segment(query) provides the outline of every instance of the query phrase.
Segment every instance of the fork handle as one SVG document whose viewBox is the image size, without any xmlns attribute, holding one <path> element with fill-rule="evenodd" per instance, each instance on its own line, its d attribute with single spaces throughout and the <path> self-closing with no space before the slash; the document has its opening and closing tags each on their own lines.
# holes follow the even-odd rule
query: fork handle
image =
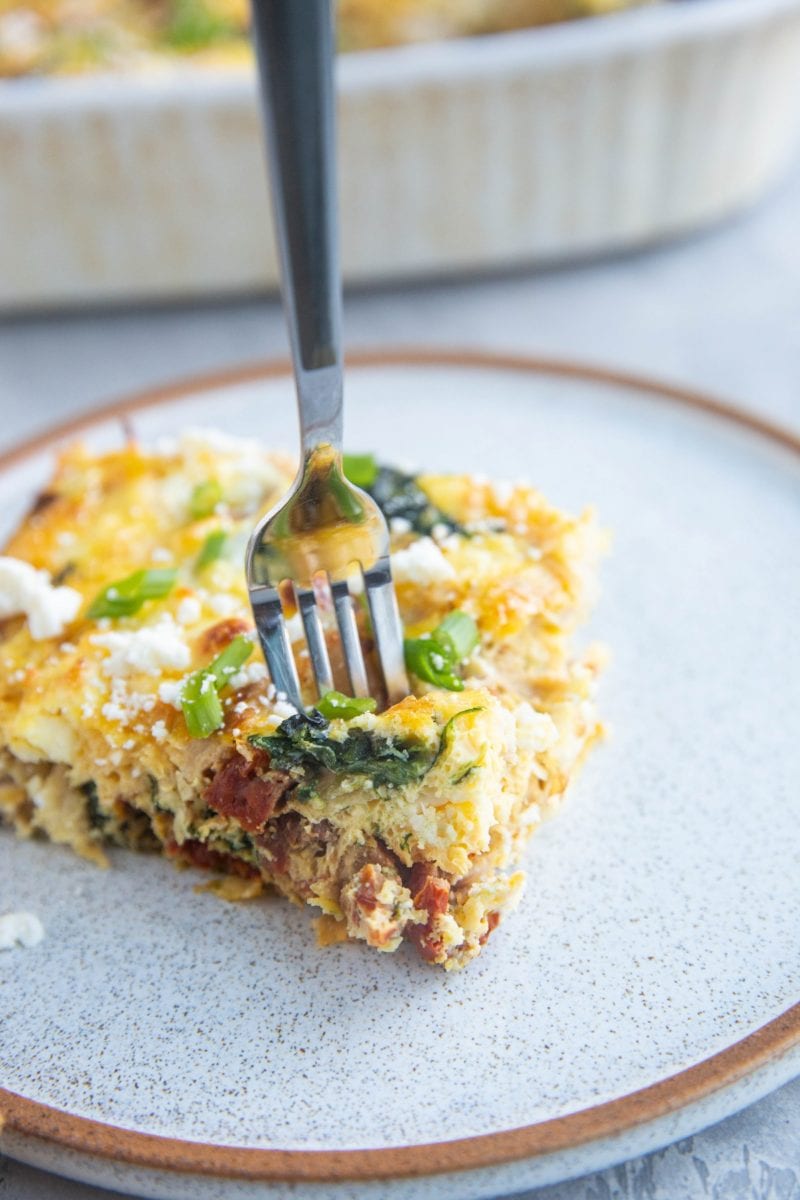
<svg viewBox="0 0 800 1200">
<path fill-rule="evenodd" d="M 341 286 L 338 247 L 335 153 L 334 32 L 331 0 L 252 0 L 252 27 L 258 62 L 275 227 L 281 264 L 282 294 L 289 331 L 297 390 L 304 457 L 324 443 L 341 452 L 342 429 Z"/>
</svg>

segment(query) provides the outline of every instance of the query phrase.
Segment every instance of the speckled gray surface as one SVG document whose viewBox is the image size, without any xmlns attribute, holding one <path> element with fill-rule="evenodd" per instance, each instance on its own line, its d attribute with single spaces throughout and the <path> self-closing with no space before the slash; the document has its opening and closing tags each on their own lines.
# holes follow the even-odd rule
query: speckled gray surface
<svg viewBox="0 0 800 1200">
<path fill-rule="evenodd" d="M 348 303 L 348 332 L 353 342 L 455 342 L 602 359 L 716 389 L 789 424 L 800 427 L 796 369 L 798 348 L 796 314 L 800 300 L 800 245 L 796 221 L 800 169 L 782 192 L 751 216 L 706 237 L 644 255 L 555 273 L 357 296 Z M 6 441 L 109 394 L 184 373 L 283 350 L 283 331 L 275 302 L 186 311 L 110 314 L 0 324 L 0 439 Z M 548 1200 L 675 1199 L 709 1195 L 720 1199 L 794 1200 L 800 1193 L 800 1084 L 792 1084 L 739 1115 L 667 1151 L 536 1194 Z M 13 1200 L 98 1200 L 107 1195 L 15 1163 L 0 1166 L 0 1196 Z"/>
<path fill-rule="evenodd" d="M 576 507 L 593 500 L 616 537 L 593 627 L 614 649 L 601 700 L 615 734 L 590 765 L 562 815 L 535 839 L 527 864 L 531 880 L 520 910 L 467 973 L 443 978 L 408 956 L 379 957 L 358 946 L 318 953 L 305 914 L 279 902 L 231 907 L 191 892 L 192 878 L 152 859 L 117 853 L 113 872 L 98 872 L 57 848 L 0 838 L 0 904 L 37 911 L 49 934 L 41 947 L 4 956 L 0 984 L 4 1012 L 0 1075 L 10 1089 L 66 1110 L 135 1129 L 201 1141 L 293 1148 L 375 1147 L 474 1135 L 553 1118 L 644 1087 L 727 1046 L 798 1000 L 800 831 L 795 783 L 800 774 L 800 743 L 787 740 L 781 714 L 800 710 L 800 560 L 800 468 L 788 454 L 717 421 L 605 386 L 486 370 L 402 368 L 356 371 L 349 392 L 353 448 L 380 446 L 383 414 L 404 402 L 391 442 L 398 459 L 419 458 L 418 429 L 427 427 L 426 467 L 480 469 L 501 477 L 533 476 L 553 499 Z M 135 427 L 145 437 L 224 413 L 226 429 L 243 430 L 266 407 L 277 443 L 292 444 L 286 381 L 234 389 L 138 416 Z M 19 474 L 0 480 L 0 500 L 20 496 Z M 780 604 L 781 620 L 764 621 Z"/>
</svg>

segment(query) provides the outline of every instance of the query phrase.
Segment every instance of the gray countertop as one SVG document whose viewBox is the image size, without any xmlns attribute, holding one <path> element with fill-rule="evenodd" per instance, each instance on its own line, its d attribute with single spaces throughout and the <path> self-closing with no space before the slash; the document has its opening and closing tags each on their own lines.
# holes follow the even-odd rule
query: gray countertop
<svg viewBox="0 0 800 1200">
<path fill-rule="evenodd" d="M 405 344 L 476 347 L 574 358 L 640 371 L 714 392 L 800 431 L 800 164 L 760 208 L 708 233 L 645 253 L 546 272 L 365 291 L 347 297 L 345 318 L 350 347 Z M 284 353 L 287 346 L 279 306 L 274 298 L 181 308 L 20 318 L 0 324 L 0 445 L 6 445 L 98 402 L 172 378 Z M 671 1200 L 707 1196 L 720 1200 L 800 1200 L 800 1079 L 711 1130 L 623 1166 L 535 1193 L 537 1200 Z M 104 1200 L 110 1193 L 75 1184 L 0 1158 L 0 1200 Z"/>
</svg>

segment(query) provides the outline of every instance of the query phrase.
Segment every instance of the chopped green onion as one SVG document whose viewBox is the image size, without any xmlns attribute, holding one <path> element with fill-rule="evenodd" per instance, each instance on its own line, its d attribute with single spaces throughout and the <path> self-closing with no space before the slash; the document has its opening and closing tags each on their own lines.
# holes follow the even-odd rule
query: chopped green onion
<svg viewBox="0 0 800 1200">
<path fill-rule="evenodd" d="M 199 572 L 221 557 L 224 550 L 228 535 L 223 529 L 217 529 L 208 534 L 197 556 L 194 569 Z"/>
<path fill-rule="evenodd" d="M 404 643 L 405 660 L 408 670 L 420 679 L 451 691 L 460 691 L 464 689 L 463 680 L 454 672 L 455 660 L 450 646 L 438 641 L 434 635 L 428 634 L 416 639 L 406 639 Z"/>
<path fill-rule="evenodd" d="M 99 593 L 87 611 L 87 618 L 94 619 L 129 616 L 135 614 L 147 600 L 162 598 L 169 594 L 175 583 L 177 576 L 177 570 L 173 568 L 155 568 L 140 570 L 123 579 L 109 585 Z"/>
<path fill-rule="evenodd" d="M 229 684 L 231 678 L 249 657 L 253 649 L 253 643 L 243 636 L 237 636 L 210 664 L 191 675 L 183 685 L 180 700 L 188 732 L 192 738 L 204 738 L 219 729 L 223 722 L 223 709 L 218 693 Z"/>
<path fill-rule="evenodd" d="M 458 661 L 465 660 L 478 644 L 479 638 L 477 626 L 473 618 L 461 610 L 456 610 L 443 619 L 435 631 L 435 635 L 440 642 L 449 639 L 453 646 Z"/>
<path fill-rule="evenodd" d="M 229 644 L 204 670 L 214 678 L 216 688 L 223 688 L 230 680 L 230 676 L 236 673 L 239 669 L 250 656 L 254 648 L 253 642 L 243 635 L 238 635 Z"/>
<path fill-rule="evenodd" d="M 451 691 L 462 691 L 465 683 L 457 672 L 458 664 L 469 655 L 478 643 L 478 630 L 473 618 L 458 609 L 447 616 L 433 632 L 414 639 L 406 639 L 404 643 L 405 658 L 407 669 L 420 679 Z"/>
<path fill-rule="evenodd" d="M 344 474 L 350 482 L 361 488 L 369 488 L 378 476 L 378 465 L 373 455 L 369 454 L 344 454 L 343 459 Z"/>
<path fill-rule="evenodd" d="M 193 519 L 198 520 L 206 517 L 212 514 L 222 499 L 223 494 L 220 483 L 216 480 L 211 479 L 197 484 L 193 489 L 189 503 L 189 511 Z"/>
<path fill-rule="evenodd" d="M 223 711 L 221 702 L 212 677 L 203 670 L 191 676 L 184 684 L 181 695 L 181 705 L 188 732 L 192 738 L 206 738 L 223 724 Z"/>
<path fill-rule="evenodd" d="M 348 720 L 368 712 L 373 712 L 376 708 L 376 701 L 371 697 L 355 698 L 347 696 L 340 692 L 333 690 L 324 694 L 315 705 L 316 709 L 328 720 L 336 718 Z"/>
<path fill-rule="evenodd" d="M 466 715 L 472 714 L 483 711 L 483 706 L 474 706 L 467 709 L 458 711 L 449 718 L 443 727 L 437 752 L 434 762 L 435 763 L 448 748 L 455 721 Z M 461 780 L 453 780 L 452 782 L 458 782 Z M 474 764 L 470 764 L 470 769 Z"/>
</svg>

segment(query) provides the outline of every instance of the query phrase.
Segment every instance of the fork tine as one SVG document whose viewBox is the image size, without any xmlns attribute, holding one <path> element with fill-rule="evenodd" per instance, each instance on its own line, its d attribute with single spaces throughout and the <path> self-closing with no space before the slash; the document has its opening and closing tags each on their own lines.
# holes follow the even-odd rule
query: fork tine
<svg viewBox="0 0 800 1200">
<path fill-rule="evenodd" d="M 297 588 L 297 597 L 319 697 L 334 689 L 333 676 L 328 652 L 315 595 L 312 588 Z"/>
<path fill-rule="evenodd" d="M 353 603 L 346 579 L 331 584 L 331 589 L 344 657 L 351 688 L 352 695 L 356 697 L 365 697 L 369 695 L 369 688 Z"/>
<path fill-rule="evenodd" d="M 373 567 L 363 573 L 370 615 L 386 692 L 388 705 L 395 704 L 408 695 L 409 689 L 404 659 L 402 627 L 391 572 L 389 557 L 384 554 Z"/>
<path fill-rule="evenodd" d="M 281 604 L 280 596 L 276 588 L 264 585 L 251 587 L 250 597 L 257 628 L 273 684 L 278 692 L 284 693 L 288 699 L 299 711 L 303 711 L 299 680 Z"/>
</svg>

